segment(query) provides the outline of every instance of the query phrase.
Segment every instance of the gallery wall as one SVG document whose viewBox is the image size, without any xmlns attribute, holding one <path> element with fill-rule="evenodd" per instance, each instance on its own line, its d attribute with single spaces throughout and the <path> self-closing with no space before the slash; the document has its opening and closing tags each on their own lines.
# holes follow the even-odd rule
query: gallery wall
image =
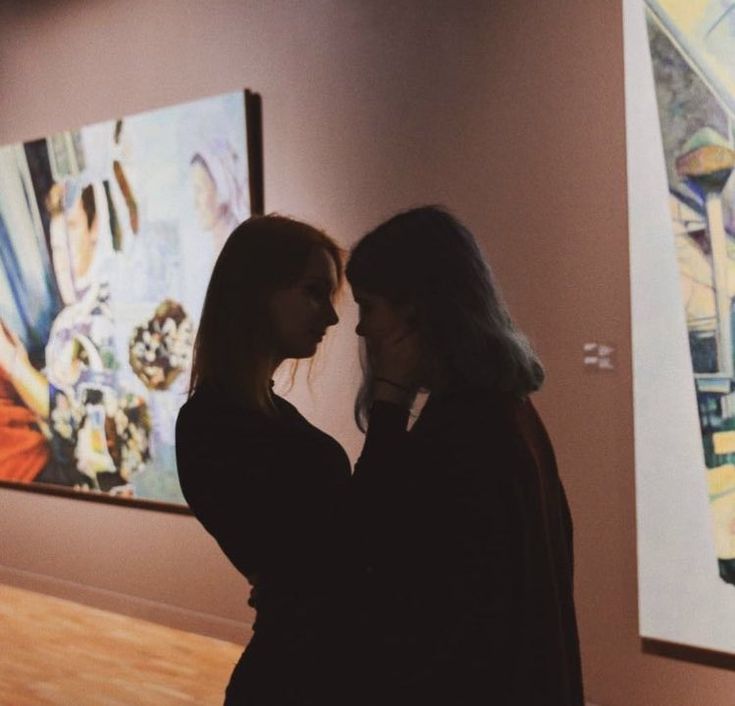
<svg viewBox="0 0 735 706">
<path fill-rule="evenodd" d="M 642 653 L 637 633 L 629 296 L 625 185 L 622 20 L 618 2 L 580 0 L 455 2 L 313 0 L 309 2 L 68 1 L 64 3 L 5 2 L 0 13 L 0 144 L 39 137 L 58 130 L 243 87 L 260 91 L 264 101 L 266 209 L 296 215 L 322 226 L 347 248 L 362 232 L 399 209 L 427 202 L 446 204 L 478 234 L 520 326 L 529 333 L 548 369 L 548 383 L 536 399 L 554 440 L 575 519 L 577 600 L 588 700 L 601 706 L 730 705 L 735 682 L 733 673 Z M 0 489 L 0 580 L 239 641 L 247 636 L 246 585 L 191 517 Z M 327 342 L 309 386 L 301 378 L 290 396 L 315 424 L 334 434 L 355 459 L 362 442 L 351 421 L 351 405 L 358 378 L 354 339 L 355 311 L 346 295 L 340 309 L 342 323 Z M 614 371 L 594 372 L 582 367 L 583 343 L 604 342 L 616 347 Z"/>
</svg>

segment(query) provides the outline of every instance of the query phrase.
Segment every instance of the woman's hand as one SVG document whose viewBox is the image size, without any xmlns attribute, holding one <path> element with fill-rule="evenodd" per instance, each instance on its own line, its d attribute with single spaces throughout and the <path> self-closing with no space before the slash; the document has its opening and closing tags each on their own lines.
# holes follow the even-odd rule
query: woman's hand
<svg viewBox="0 0 735 706">
<path fill-rule="evenodd" d="M 0 318 L 0 365 L 18 394 L 26 405 L 41 418 L 47 419 L 49 415 L 49 384 L 45 376 L 34 368 L 30 361 L 25 347 L 16 334 Z"/>
<path fill-rule="evenodd" d="M 377 400 L 384 400 L 410 407 L 420 384 L 421 358 L 419 336 L 415 331 L 402 328 L 380 338 L 367 341 L 368 354 L 374 374 L 373 398 Z"/>
<path fill-rule="evenodd" d="M 29 359 L 25 347 L 16 334 L 0 318 L 0 366 L 8 377 L 12 379 L 15 369 Z"/>
<path fill-rule="evenodd" d="M 403 329 L 391 333 L 377 340 L 367 341 L 368 354 L 376 377 L 383 377 L 409 388 L 418 386 L 420 370 L 420 358 L 419 337 L 416 332 Z"/>
</svg>

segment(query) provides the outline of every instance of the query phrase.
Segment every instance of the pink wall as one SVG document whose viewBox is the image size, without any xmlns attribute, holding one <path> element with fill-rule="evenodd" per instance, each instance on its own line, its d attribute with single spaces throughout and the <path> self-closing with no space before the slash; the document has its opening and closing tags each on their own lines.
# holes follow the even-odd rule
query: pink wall
<svg viewBox="0 0 735 706">
<path fill-rule="evenodd" d="M 641 654 L 637 633 L 631 383 L 626 219 L 621 8 L 618 3 L 583 0 L 452 2 L 408 0 L 398 3 L 336 0 L 202 3 L 194 0 L 109 2 L 5 3 L 0 13 L 0 144 L 37 137 L 56 130 L 245 86 L 261 91 L 264 102 L 267 207 L 317 222 L 347 245 L 372 225 L 398 209 L 423 202 L 441 202 L 454 209 L 480 237 L 519 322 L 530 333 L 549 369 L 548 385 L 537 399 L 554 438 L 576 521 L 578 606 L 588 698 L 601 706 L 732 705 L 735 681 L 732 673 Z M 191 518 L 0 490 L 0 579 L 235 639 L 246 631 L 245 586 Z M 292 397 L 314 422 L 331 432 L 355 455 L 361 442 L 349 418 L 357 371 L 354 360 L 354 311 L 345 300 L 342 327 L 329 342 L 311 395 L 301 382 Z M 586 373 L 581 364 L 582 343 L 591 340 L 606 340 L 618 346 L 618 369 L 608 374 Z"/>
</svg>

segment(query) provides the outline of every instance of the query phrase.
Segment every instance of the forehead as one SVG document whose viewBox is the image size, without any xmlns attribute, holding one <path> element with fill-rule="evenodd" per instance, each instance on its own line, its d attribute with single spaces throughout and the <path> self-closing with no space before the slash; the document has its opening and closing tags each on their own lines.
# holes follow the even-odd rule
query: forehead
<svg viewBox="0 0 735 706">
<path fill-rule="evenodd" d="M 318 247 L 313 250 L 307 259 L 306 265 L 302 277 L 304 279 L 320 279 L 328 281 L 330 285 L 335 286 L 337 282 L 337 268 L 333 259 L 325 249 Z"/>
</svg>

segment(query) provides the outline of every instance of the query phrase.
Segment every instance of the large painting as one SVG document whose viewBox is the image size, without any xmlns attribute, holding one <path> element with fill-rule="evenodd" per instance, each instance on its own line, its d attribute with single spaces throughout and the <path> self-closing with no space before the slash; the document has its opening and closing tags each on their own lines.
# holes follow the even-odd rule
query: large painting
<svg viewBox="0 0 735 706">
<path fill-rule="evenodd" d="M 626 77 L 637 492 L 640 626 L 643 637 L 735 654 L 735 355 L 733 325 L 735 321 L 735 179 L 730 177 L 735 163 L 734 135 L 735 101 L 735 2 L 720 0 L 629 0 L 626 4 Z"/>
<path fill-rule="evenodd" d="M 174 447 L 175 417 L 187 394 L 193 341 L 211 268 L 228 234 L 237 224 L 262 208 L 262 191 L 258 100 L 254 94 L 239 91 L 96 124 L 0 148 L 0 481 L 17 487 L 174 508 L 185 506 L 177 478 Z"/>
</svg>

